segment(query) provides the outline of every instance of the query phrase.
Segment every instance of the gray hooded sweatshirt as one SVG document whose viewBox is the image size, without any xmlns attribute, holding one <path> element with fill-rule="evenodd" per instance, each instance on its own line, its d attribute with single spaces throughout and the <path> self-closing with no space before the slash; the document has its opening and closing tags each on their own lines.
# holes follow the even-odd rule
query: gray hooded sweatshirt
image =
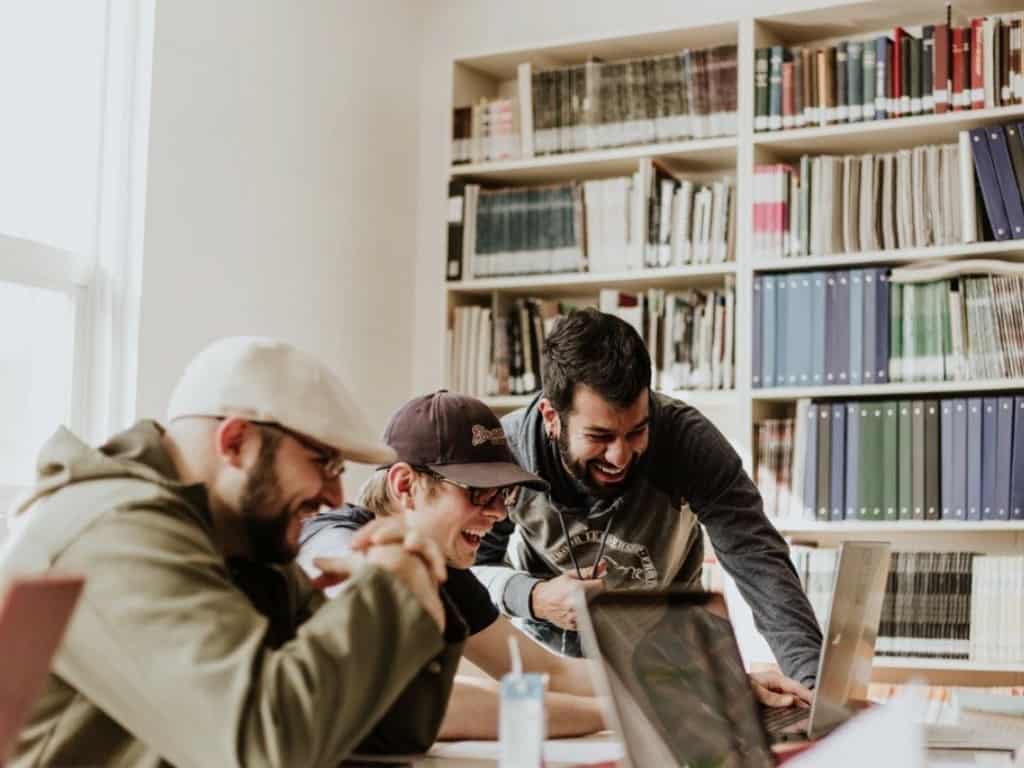
<svg viewBox="0 0 1024 768">
<path fill-rule="evenodd" d="M 699 588 L 704 554 L 699 522 L 707 531 L 717 556 L 752 609 L 757 629 L 764 635 L 786 675 L 806 684 L 814 683 L 822 640 L 821 632 L 789 557 L 788 546 L 764 514 L 760 494 L 724 436 L 698 410 L 662 394 L 651 395 L 649 447 L 630 472 L 627 489 L 615 499 L 594 499 L 566 470 L 555 443 L 547 437 L 537 405 L 540 395 L 528 406 L 501 419 L 512 450 L 521 466 L 550 482 L 548 494 L 523 489 L 517 506 L 483 541 L 474 571 L 503 613 L 522 619 L 525 629 L 543 643 L 562 654 L 581 656 L 578 635 L 533 617 L 530 608 L 530 593 L 536 582 L 575 570 L 572 555 L 583 570 L 593 565 L 604 537 L 605 582 L 610 589 Z"/>
</svg>

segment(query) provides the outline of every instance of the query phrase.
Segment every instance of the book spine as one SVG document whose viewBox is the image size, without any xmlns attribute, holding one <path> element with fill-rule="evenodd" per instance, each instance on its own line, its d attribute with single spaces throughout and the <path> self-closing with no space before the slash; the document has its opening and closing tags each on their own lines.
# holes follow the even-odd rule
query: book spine
<svg viewBox="0 0 1024 768">
<path fill-rule="evenodd" d="M 755 53 L 755 114 L 754 127 L 755 131 L 764 131 L 769 129 L 769 65 L 771 53 L 771 49 L 766 47 L 757 49 Z"/>
<path fill-rule="evenodd" d="M 935 55 L 934 36 L 935 26 L 927 25 L 922 29 L 921 52 L 921 87 L 922 109 L 924 113 L 935 113 L 934 78 L 934 61 Z"/>
</svg>

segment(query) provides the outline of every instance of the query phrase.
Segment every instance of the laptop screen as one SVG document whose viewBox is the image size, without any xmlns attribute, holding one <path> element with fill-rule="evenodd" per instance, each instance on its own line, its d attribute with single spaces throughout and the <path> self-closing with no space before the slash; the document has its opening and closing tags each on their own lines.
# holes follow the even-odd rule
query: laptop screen
<svg viewBox="0 0 1024 768">
<path fill-rule="evenodd" d="M 748 676 L 744 669 L 721 596 L 700 592 L 604 592 L 590 600 L 588 610 L 579 614 L 581 634 L 589 657 L 597 660 L 605 692 L 612 697 L 617 722 L 633 766 L 667 765 L 774 766 Z"/>
<path fill-rule="evenodd" d="M 77 575 L 47 575 L 19 577 L 0 583 L 0 658 L 3 662 L 0 677 L 0 765 L 11 751 L 20 729 L 45 683 L 53 656 L 58 648 L 83 586 L 83 578 Z"/>
</svg>

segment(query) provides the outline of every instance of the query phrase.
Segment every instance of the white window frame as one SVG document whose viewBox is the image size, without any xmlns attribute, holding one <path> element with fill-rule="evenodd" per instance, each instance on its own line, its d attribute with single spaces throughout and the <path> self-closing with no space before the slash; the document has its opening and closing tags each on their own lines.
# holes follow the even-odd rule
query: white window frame
<svg viewBox="0 0 1024 768">
<path fill-rule="evenodd" d="M 72 379 L 67 414 L 67 426 L 87 440 L 97 443 L 135 419 L 140 305 L 154 21 L 156 0 L 107 0 L 105 7 L 105 33 L 100 141 L 97 172 L 96 216 L 90 253 L 71 253 L 46 244 L 0 234 L 0 281 L 64 292 L 74 303 L 74 328 Z M 0 485 L 0 514 L 25 488 Z M 3 534 L 3 522 L 0 518 L 0 539 Z"/>
</svg>

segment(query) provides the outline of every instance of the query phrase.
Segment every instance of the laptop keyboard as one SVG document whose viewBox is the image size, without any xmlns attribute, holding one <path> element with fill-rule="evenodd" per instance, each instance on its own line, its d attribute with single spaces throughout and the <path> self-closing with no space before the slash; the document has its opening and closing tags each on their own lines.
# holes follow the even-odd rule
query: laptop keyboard
<svg viewBox="0 0 1024 768">
<path fill-rule="evenodd" d="M 769 732 L 776 732 L 809 717 L 809 710 L 804 707 L 786 707 L 780 708 L 770 707 L 762 708 L 762 719 L 766 729 Z"/>
</svg>

